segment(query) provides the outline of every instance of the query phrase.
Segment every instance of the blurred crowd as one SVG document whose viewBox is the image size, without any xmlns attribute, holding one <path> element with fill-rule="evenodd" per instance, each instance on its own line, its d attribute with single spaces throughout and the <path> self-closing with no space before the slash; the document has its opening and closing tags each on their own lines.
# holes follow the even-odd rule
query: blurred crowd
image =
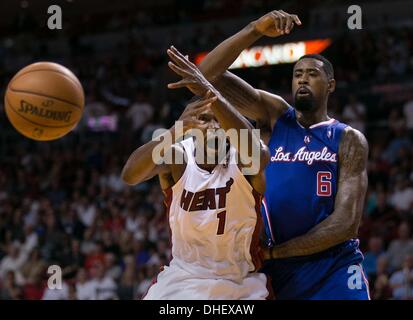
<svg viewBox="0 0 413 320">
<path fill-rule="evenodd" d="M 169 230 L 163 206 L 163 195 L 156 178 L 132 188 L 121 181 L 120 172 L 128 156 L 135 148 L 151 139 L 154 130 L 161 127 L 168 128 L 181 113 L 190 95 L 165 89 L 165 83 L 175 77 L 167 70 L 165 50 L 167 45 L 174 44 L 192 56 L 199 50 L 209 49 L 231 33 L 218 26 L 211 29 L 196 28 L 187 34 L 168 33 L 162 40 L 141 35 L 115 45 L 111 50 L 102 52 L 91 43 L 83 43 L 75 36 L 67 40 L 70 48 L 62 58 L 41 40 L 26 38 L 25 45 L 18 41 L 13 44 L 4 41 L 0 48 L 0 83 L 3 90 L 16 68 L 41 58 L 62 62 L 76 72 L 85 88 L 87 101 L 82 121 L 73 133 L 57 141 L 46 143 L 34 142 L 19 136 L 10 125 L 1 106 L 0 111 L 0 125 L 2 132 L 0 139 L 0 299 L 139 299 L 144 295 L 162 266 L 170 260 Z M 361 248 L 365 255 L 363 266 L 367 274 L 373 299 L 413 299 L 413 95 L 408 93 L 413 80 L 413 29 L 404 28 L 374 33 L 367 31 L 338 37 L 324 54 L 334 63 L 338 85 L 336 94 L 330 99 L 330 115 L 360 130 L 367 136 L 370 149 L 368 168 L 369 184 L 360 232 Z M 290 101 L 291 65 L 235 71 L 258 88 L 281 94 Z M 63 282 L 55 281 L 52 286 L 59 286 L 61 290 L 50 289 L 50 278 L 61 270 Z M 36 42 L 28 55 L 26 48 Z"/>
</svg>

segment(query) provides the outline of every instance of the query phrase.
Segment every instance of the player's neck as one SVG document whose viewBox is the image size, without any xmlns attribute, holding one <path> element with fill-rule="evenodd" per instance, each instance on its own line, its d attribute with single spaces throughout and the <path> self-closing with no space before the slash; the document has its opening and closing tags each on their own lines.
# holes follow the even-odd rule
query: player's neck
<svg viewBox="0 0 413 320">
<path fill-rule="evenodd" d="M 198 167 L 209 172 L 212 172 L 217 165 L 216 163 L 199 163 L 197 160 L 196 153 L 197 149 L 195 147 L 194 153 L 195 161 Z M 206 161 L 207 157 L 206 150 L 204 149 L 205 151 L 203 160 L 207 162 L 209 161 Z"/>
<path fill-rule="evenodd" d="M 197 153 L 197 148 L 195 148 L 194 153 L 195 161 L 198 167 L 211 173 L 218 164 L 223 162 L 218 158 L 218 154 L 217 154 L 215 159 L 215 163 L 208 163 L 209 162 L 214 162 L 212 161 L 208 161 L 208 156 L 206 147 L 204 145 L 204 161 L 206 160 L 207 163 L 200 163 L 197 162 L 196 151 Z M 229 154 L 230 156 L 229 149 L 229 144 L 227 144 L 227 151 L 225 157 L 226 158 L 225 162 L 227 163 L 229 160 Z"/>
<path fill-rule="evenodd" d="M 200 168 L 209 172 L 212 172 L 213 170 L 217 165 L 215 164 L 198 164 L 197 162 L 198 167 L 200 167 Z"/>
<path fill-rule="evenodd" d="M 313 125 L 321 122 L 329 120 L 330 118 L 327 114 L 327 109 L 325 108 L 321 108 L 315 111 L 301 111 L 295 110 L 296 114 L 297 122 L 298 120 L 299 124 L 306 128 L 308 128 Z"/>
</svg>

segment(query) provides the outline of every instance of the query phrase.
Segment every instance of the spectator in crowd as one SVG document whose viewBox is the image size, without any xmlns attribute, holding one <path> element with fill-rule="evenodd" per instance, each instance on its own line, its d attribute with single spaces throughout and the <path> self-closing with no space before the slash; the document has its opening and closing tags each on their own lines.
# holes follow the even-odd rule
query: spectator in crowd
<svg viewBox="0 0 413 320">
<path fill-rule="evenodd" d="M 28 252 L 21 248 L 21 245 L 17 242 L 13 242 L 9 244 L 8 250 L 8 254 L 1 260 L 0 267 L 0 278 L 4 280 L 8 271 L 13 271 L 12 279 L 15 280 L 18 285 L 23 285 L 25 281 L 23 276 L 21 272 L 21 269 L 26 262 L 28 258 Z"/>
<path fill-rule="evenodd" d="M 93 238 L 94 234 L 94 230 L 91 228 L 87 228 L 89 229 L 86 229 L 83 235 L 83 240 L 81 244 L 80 249 L 81 254 L 85 256 L 89 256 L 92 252 L 96 251 L 96 247 L 97 245 L 94 239 Z"/>
<path fill-rule="evenodd" d="M 374 287 L 370 287 L 372 294 L 372 299 L 377 300 L 386 300 L 392 298 L 392 289 L 390 285 L 389 276 L 390 276 L 388 268 L 388 260 L 385 255 L 381 255 L 377 260 L 376 267 L 376 271 L 374 277 L 370 280 Z"/>
<path fill-rule="evenodd" d="M 369 279 L 370 279 L 372 275 L 375 275 L 377 268 L 377 259 L 384 253 L 383 250 L 383 242 L 380 236 L 374 236 L 369 239 L 369 241 L 368 246 L 369 250 L 364 256 L 363 267 Z"/>
<path fill-rule="evenodd" d="M 145 268 L 141 268 L 139 273 L 138 274 L 138 279 L 139 285 L 137 289 L 137 299 L 141 299 L 145 296 L 149 289 L 153 281 L 150 276 L 151 276 L 151 271 L 147 270 L 147 268 L 143 267 Z"/>
<path fill-rule="evenodd" d="M 115 281 L 110 277 L 105 274 L 106 272 L 105 267 L 103 263 L 99 261 L 95 261 L 93 267 L 92 265 L 91 274 L 92 278 L 91 282 L 91 286 L 94 292 L 93 300 L 113 300 L 118 299 L 117 292 L 117 285 Z"/>
<path fill-rule="evenodd" d="M 389 126 L 393 129 L 394 137 L 389 144 L 384 152 L 384 156 L 387 161 L 393 164 L 399 159 L 399 153 L 401 149 L 411 150 L 412 146 L 412 143 L 409 138 L 405 129 L 404 124 L 399 125 L 399 121 L 393 121 Z M 395 119 L 400 119 L 399 117 Z"/>
<path fill-rule="evenodd" d="M 379 219 L 383 221 L 387 219 L 388 217 L 392 217 L 393 215 L 393 211 L 394 211 L 393 207 L 388 201 L 388 195 L 384 192 L 378 192 L 376 196 L 376 200 L 374 205 L 370 214 L 370 217 L 375 220 Z"/>
<path fill-rule="evenodd" d="M 87 121 L 92 118 L 98 118 L 104 116 L 108 114 L 108 107 L 101 100 L 97 99 L 96 93 L 92 90 L 88 96 L 87 95 L 87 100 L 85 106 L 85 110 L 82 118 L 86 121 Z"/>
<path fill-rule="evenodd" d="M 19 300 L 23 298 L 23 293 L 21 287 L 16 283 L 15 276 L 15 272 L 11 270 L 9 270 L 9 272 L 8 270 L 3 278 L 2 276 L 2 281 L 0 289 L 0 299 L 3 300 Z"/>
<path fill-rule="evenodd" d="M 412 183 L 406 179 L 401 178 L 397 181 L 394 192 L 390 196 L 390 202 L 395 208 L 401 212 L 406 212 L 410 211 L 413 207 L 412 208 L 413 202 L 413 190 Z"/>
<path fill-rule="evenodd" d="M 116 281 L 118 281 L 120 278 L 122 274 L 122 270 L 120 265 L 118 264 L 117 263 L 115 255 L 111 252 L 109 252 L 105 254 L 105 261 L 106 275 L 112 279 Z"/>
<path fill-rule="evenodd" d="M 68 254 L 62 255 L 61 261 L 62 267 L 69 268 L 79 268 L 83 266 L 84 266 L 85 260 L 85 256 L 81 253 L 80 248 L 80 242 L 78 239 L 74 238 L 75 239 L 71 239 L 69 247 L 69 252 L 66 253 Z"/>
<path fill-rule="evenodd" d="M 136 298 L 137 298 L 137 292 L 135 274 L 135 269 L 133 268 L 126 268 L 122 274 L 120 284 L 118 290 L 118 295 L 120 300 L 132 300 Z"/>
<path fill-rule="evenodd" d="M 387 253 L 388 258 L 390 265 L 391 270 L 397 270 L 401 267 L 404 260 L 407 255 L 413 255 L 413 241 L 410 237 L 410 227 L 408 222 L 403 222 L 399 225 L 398 232 L 398 238 L 393 240 L 390 244 Z"/>
<path fill-rule="evenodd" d="M 40 255 L 40 252 L 38 248 L 36 248 L 31 252 L 30 257 L 27 262 L 23 265 L 21 269 L 21 273 L 23 277 L 25 280 L 25 282 L 34 283 L 44 275 L 48 266 L 46 264 Z"/>
<path fill-rule="evenodd" d="M 105 261 L 105 255 L 104 251 L 103 244 L 102 242 L 96 242 L 96 246 L 95 246 L 93 251 L 86 257 L 85 263 L 84 265 L 87 271 L 89 271 L 94 267 L 95 269 L 97 265 L 104 265 Z"/>
<path fill-rule="evenodd" d="M 392 288 L 393 292 L 393 298 L 400 300 L 413 300 L 413 256 L 408 255 L 405 256 L 403 264 L 401 269 L 397 271 L 391 276 L 390 280 L 390 284 Z"/>
<path fill-rule="evenodd" d="M 96 208 L 94 203 L 89 201 L 87 197 L 86 196 L 82 196 L 77 203 L 76 201 L 75 204 L 75 209 L 82 224 L 87 227 L 91 227 L 95 219 L 96 213 Z"/>
<path fill-rule="evenodd" d="M 76 296 L 78 300 L 93 300 L 95 297 L 95 288 L 92 282 L 87 280 L 87 273 L 85 269 L 83 268 L 79 268 L 76 277 Z"/>
<path fill-rule="evenodd" d="M 24 299 L 27 300 L 41 300 L 43 296 L 45 288 L 45 285 L 43 281 L 43 274 L 35 274 L 33 277 L 28 279 L 23 287 L 23 291 Z"/>
<path fill-rule="evenodd" d="M 342 117 L 345 123 L 358 130 L 364 133 L 365 131 L 365 124 L 366 108 L 364 104 L 358 101 L 357 97 L 352 94 L 349 98 L 348 104 L 344 106 Z"/>
<path fill-rule="evenodd" d="M 140 136 L 141 131 L 148 123 L 148 122 L 152 117 L 154 113 L 154 108 L 149 102 L 146 96 L 143 92 L 139 92 L 136 97 L 136 100 L 128 110 L 126 114 L 127 119 L 131 120 L 131 127 L 134 133 L 135 138 L 136 137 Z"/>
<path fill-rule="evenodd" d="M 69 286 L 67 282 L 63 281 L 61 285 L 61 287 L 46 287 L 41 298 L 43 300 L 69 300 Z"/>
</svg>

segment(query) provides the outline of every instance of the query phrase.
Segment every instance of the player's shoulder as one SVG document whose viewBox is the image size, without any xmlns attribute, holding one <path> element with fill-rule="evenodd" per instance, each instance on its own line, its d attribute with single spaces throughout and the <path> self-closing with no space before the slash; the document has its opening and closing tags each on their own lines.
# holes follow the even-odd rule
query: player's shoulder
<svg viewBox="0 0 413 320">
<path fill-rule="evenodd" d="M 355 144 L 365 145 L 367 148 L 368 144 L 367 140 L 364 134 L 360 131 L 348 125 L 343 129 L 343 139 L 347 140 Z"/>
<path fill-rule="evenodd" d="M 340 150 L 343 152 L 348 152 L 349 149 L 353 149 L 356 152 L 367 155 L 368 151 L 368 143 L 366 138 L 364 134 L 360 131 L 348 125 L 343 129 L 343 131 L 340 146 Z"/>
<path fill-rule="evenodd" d="M 165 156 L 169 161 L 170 164 L 175 165 L 179 165 L 184 164 L 186 163 L 188 159 L 187 154 L 185 150 L 185 144 L 182 143 L 182 141 L 171 145 L 171 147 L 166 151 Z"/>
</svg>

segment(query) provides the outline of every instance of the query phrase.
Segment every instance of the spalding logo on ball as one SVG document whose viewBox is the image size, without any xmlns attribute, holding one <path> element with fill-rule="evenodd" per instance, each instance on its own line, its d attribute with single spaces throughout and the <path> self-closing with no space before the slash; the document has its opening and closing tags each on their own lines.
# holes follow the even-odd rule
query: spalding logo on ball
<svg viewBox="0 0 413 320">
<path fill-rule="evenodd" d="M 25 136 L 32 139 L 40 141 L 48 141 L 58 139 L 70 132 L 78 123 L 83 113 L 85 100 L 83 88 L 77 77 L 68 69 L 56 63 L 44 62 L 40 62 L 29 65 L 18 72 L 12 79 L 8 85 L 5 96 L 5 109 L 8 118 L 16 130 Z"/>
</svg>

